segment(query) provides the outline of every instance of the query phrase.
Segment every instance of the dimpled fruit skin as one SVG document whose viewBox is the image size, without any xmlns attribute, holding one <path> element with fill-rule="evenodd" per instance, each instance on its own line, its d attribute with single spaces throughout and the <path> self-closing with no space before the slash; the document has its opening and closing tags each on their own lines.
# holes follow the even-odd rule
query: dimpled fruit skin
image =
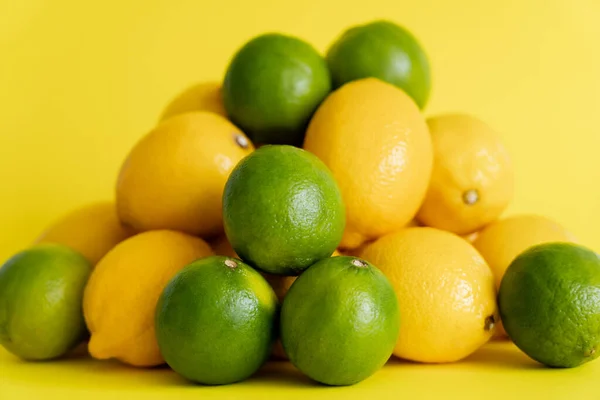
<svg viewBox="0 0 600 400">
<path fill-rule="evenodd" d="M 131 236 L 132 232 L 121 224 L 113 202 L 100 202 L 87 205 L 72 211 L 57 221 L 37 238 L 36 243 L 56 243 L 65 245 L 77 251 L 87 258 L 94 266 L 103 256 L 120 242 Z"/>
<path fill-rule="evenodd" d="M 485 123 L 474 117 L 462 114 L 448 114 L 430 118 L 427 121 L 433 142 L 434 156 L 434 167 L 428 192 L 416 218 L 425 225 L 449 231 L 462 235 L 476 231 L 498 218 L 512 200 L 513 194 L 514 177 L 511 160 L 500 136 Z M 465 193 L 474 189 L 478 194 L 478 201 L 472 205 L 464 202 Z"/>
<path fill-rule="evenodd" d="M 401 308 L 402 322 L 394 354 L 399 357 L 415 361 L 436 363 L 457 361 L 469 355 L 489 340 L 494 330 L 488 321 L 498 319 L 495 288 L 492 273 L 483 259 L 471 244 L 460 237 L 448 232 L 426 227 L 412 227 L 383 237 L 366 247 L 360 256 L 381 269 L 393 285 Z"/>
<path fill-rule="evenodd" d="M 213 254 L 207 243 L 199 238 L 175 231 L 159 230 L 141 233 L 122 242 L 107 254 L 94 269 L 85 291 L 83 305 L 86 322 L 91 335 L 89 351 L 94 358 L 101 359 L 115 358 L 130 365 L 145 367 L 159 365 L 164 362 L 156 341 L 154 326 L 155 307 L 163 288 L 176 273 L 192 261 Z"/>
<path fill-rule="evenodd" d="M 189 380 L 205 384 L 228 384 L 248 378 L 265 362 L 270 353 L 277 333 L 278 303 L 275 294 L 269 285 L 259 273 L 237 259 L 221 256 L 214 256 L 198 260 L 187 266 L 170 281 L 160 298 L 156 312 L 156 328 L 158 343 L 167 363 L 177 372 Z M 234 263 L 232 268 L 225 263 Z"/>
<path fill-rule="evenodd" d="M 161 121 L 180 114 L 196 111 L 209 111 L 223 116 L 227 116 L 223 104 L 221 82 L 202 82 L 193 85 L 176 96 L 165 108 L 160 118 Z"/>
<path fill-rule="evenodd" d="M 123 223 L 139 231 L 170 229 L 205 237 L 216 235 L 223 232 L 221 215 L 223 188 L 231 170 L 242 158 L 253 151 L 253 146 L 241 131 L 223 117 L 205 110 L 178 115 L 161 123 L 135 145 L 122 166 L 116 187 L 116 201 L 118 214 Z M 239 145 L 236 139 L 244 141 L 245 147 Z"/>
<path fill-rule="evenodd" d="M 373 265 L 353 257 L 339 256 L 322 260 L 309 268 L 292 285 L 283 302 L 281 314 L 281 332 L 283 346 L 292 363 L 305 374 L 316 381 L 330 385 L 351 385 L 367 378 L 381 368 L 391 355 L 398 336 L 400 317 L 399 307 L 392 287 L 384 275 Z M 353 265 L 357 260 L 365 266 Z"/>
<path fill-rule="evenodd" d="M 376 21 L 371 23 L 349 29 L 332 45 L 327 54 L 326 58 L 332 74 L 333 85 L 336 88 L 348 82 L 368 77 L 375 77 L 392 84 L 404 90 L 416 103 L 421 109 L 425 107 L 431 90 L 431 81 L 429 61 L 423 49 L 411 33 L 405 29 L 389 21 Z"/>
<path fill-rule="evenodd" d="M 65 246 L 57 244 L 40 244 L 17 254 L 7 261 L 0 269 L 0 344 L 15 355 L 27 360 L 48 360 L 62 356 L 84 339 L 86 331 L 81 305 L 83 294 L 92 266 L 82 255 Z"/>
<path fill-rule="evenodd" d="M 506 271 L 499 290 L 499 307 L 504 326 L 509 336 L 520 349 L 539 362 L 552 367 L 574 367 L 598 358 L 600 342 L 600 259 L 598 254 L 581 246 L 567 243 L 545 243 L 528 249 L 514 260 Z"/>
<path fill-rule="evenodd" d="M 339 190 L 331 174 L 323 163 L 313 155 L 303 150 L 290 146 L 264 146 L 240 162 L 235 168 L 226 184 L 223 202 L 223 215 L 226 234 L 232 246 L 241 259 L 264 272 L 283 275 L 297 275 L 320 259 L 328 257 L 335 251 L 344 231 L 344 207 Z"/>
<path fill-rule="evenodd" d="M 340 246 L 343 250 L 359 247 L 362 243 L 400 229 L 411 221 L 421 204 L 426 192 L 433 164 L 433 155 L 431 141 L 425 120 L 414 103 L 402 90 L 374 78 L 368 78 L 348 83 L 334 92 L 324 101 L 315 114 L 308 128 L 304 148 L 318 156 L 331 170 L 340 188 L 346 207 L 346 229 Z"/>
<path fill-rule="evenodd" d="M 300 146 L 309 120 L 315 110 L 331 89 L 331 81 L 327 64 L 321 55 L 309 44 L 296 38 L 279 34 L 266 34 L 254 38 L 242 47 L 234 57 L 227 70 L 223 86 L 223 94 L 225 107 L 231 120 L 245 131 L 255 144 L 288 144 Z"/>
</svg>

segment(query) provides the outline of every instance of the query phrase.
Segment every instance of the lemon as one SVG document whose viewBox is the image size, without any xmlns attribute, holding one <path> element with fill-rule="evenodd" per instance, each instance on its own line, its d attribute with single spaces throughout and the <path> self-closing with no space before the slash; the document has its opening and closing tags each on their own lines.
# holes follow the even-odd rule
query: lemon
<svg viewBox="0 0 600 400">
<path fill-rule="evenodd" d="M 156 330 L 158 343 L 167 363 L 178 373 L 190 380 L 206 384 L 226 384 L 244 380 L 258 370 L 268 357 L 277 333 L 278 302 L 274 292 L 261 275 L 249 266 L 236 259 L 222 256 L 214 256 L 195 261 L 183 269 L 169 282 L 161 296 L 156 311 Z"/>
<path fill-rule="evenodd" d="M 516 345 L 528 355 L 539 362 L 552 367 L 575 367 L 595 359 L 600 355 L 600 256 L 589 249 L 578 245 L 567 243 L 543 243 L 530 248 L 515 258 L 508 268 L 501 282 L 498 299 L 502 319 L 509 335 Z"/>
<path fill-rule="evenodd" d="M 206 237 L 217 235 L 223 232 L 222 217 L 222 194 L 227 178 L 235 165 L 253 150 L 253 145 L 241 131 L 223 117 L 209 112 L 192 112 L 173 117 L 160 124 L 136 144 L 122 166 L 117 185 L 117 208 L 121 221 L 139 231 L 170 229 Z"/>
<path fill-rule="evenodd" d="M 346 208 L 346 228 L 340 245 L 342 249 L 359 247 L 362 243 L 400 229 L 411 221 L 421 204 L 426 192 L 432 168 L 433 156 L 431 141 L 425 121 L 418 108 L 409 96 L 394 86 L 374 78 L 369 78 L 351 82 L 332 93 L 320 106 L 308 127 L 304 148 L 318 156 L 331 170 L 340 188 Z"/>
<path fill-rule="evenodd" d="M 517 215 L 496 221 L 480 231 L 473 244 L 489 265 L 494 275 L 497 289 L 499 288 L 503 275 L 512 261 L 522 252 L 535 245 L 550 242 L 577 242 L 576 238 L 562 226 L 549 218 L 537 215 Z"/>
<path fill-rule="evenodd" d="M 213 254 L 208 245 L 201 239 L 178 232 L 165 230 L 160 230 L 142 233 L 123 241 L 108 253 L 94 269 L 84 293 L 83 311 L 91 337 L 89 344 L 89 352 L 94 358 L 101 359 L 116 358 L 125 363 L 136 366 L 155 366 L 164 362 L 159 350 L 155 335 L 154 322 L 155 307 L 163 288 L 178 271 L 194 260 Z"/>
<path fill-rule="evenodd" d="M 397 357 L 422 362 L 437 363 L 457 361 L 471 354 L 490 339 L 494 331 L 495 322 L 498 318 L 494 280 L 488 265 L 472 245 L 460 237 L 448 232 L 428 227 L 412 227 L 383 237 L 366 247 L 361 256 L 379 268 L 388 278 L 394 287 L 401 309 L 401 326 L 394 353 Z"/>
<path fill-rule="evenodd" d="M 0 269 L 0 344 L 12 353 L 23 359 L 30 360 L 48 360 L 63 356 L 85 339 L 86 331 L 81 305 L 84 289 L 90 274 L 92 266 L 82 255 L 65 246 L 57 244 L 40 244 L 12 256 Z"/>
<path fill-rule="evenodd" d="M 189 112 L 198 111 L 209 111 L 226 117 L 226 114 L 223 103 L 221 88 L 221 84 L 217 82 L 202 82 L 193 85 L 176 96 L 165 108 L 160 118 L 161 121 L 169 118 L 173 116 Z"/>
<path fill-rule="evenodd" d="M 122 225 L 117 215 L 114 202 L 97 202 L 74 210 L 59 219 L 36 239 L 35 243 L 56 243 L 65 245 L 82 254 L 94 265 L 111 249 L 133 233 Z"/>
<path fill-rule="evenodd" d="M 512 199 L 514 178 L 510 158 L 498 134 L 483 122 L 469 115 L 457 114 L 449 114 L 431 118 L 427 121 L 431 134 L 434 151 L 434 166 L 429 189 L 417 217 L 424 225 L 450 231 L 462 235 L 476 231 L 498 218 Z"/>
<path fill-rule="evenodd" d="M 558 223 L 546 217 L 535 215 L 517 215 L 493 222 L 479 232 L 473 244 L 484 258 L 493 272 L 497 289 L 500 287 L 500 283 L 508 266 L 522 252 L 535 245 L 550 242 L 577 242 L 576 238 Z M 507 337 L 502 323 L 498 323 L 496 337 Z"/>
<path fill-rule="evenodd" d="M 351 385 L 366 379 L 382 367 L 392 354 L 398 336 L 400 319 L 399 308 L 393 287 L 380 270 L 361 259 L 344 256 L 323 259 L 312 266 L 296 279 L 283 301 L 281 313 L 281 337 L 284 348 L 292 363 L 301 371 L 314 380 L 330 385 Z"/>
</svg>

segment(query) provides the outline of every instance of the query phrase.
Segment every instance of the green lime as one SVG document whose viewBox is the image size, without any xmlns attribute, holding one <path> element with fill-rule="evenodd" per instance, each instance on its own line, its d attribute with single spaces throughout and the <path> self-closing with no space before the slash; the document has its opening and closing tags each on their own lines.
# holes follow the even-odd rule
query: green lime
<svg viewBox="0 0 600 400">
<path fill-rule="evenodd" d="M 223 87 L 223 97 L 225 108 L 231 120 L 243 130 L 255 144 L 287 144 L 301 146 L 305 130 L 310 118 L 318 106 L 331 90 L 331 79 L 325 60 L 311 45 L 299 39 L 279 34 L 264 34 L 253 39 L 244 45 L 233 58 L 226 72 Z"/>
<path fill-rule="evenodd" d="M 422 109 L 426 104 L 429 97 L 431 86 L 430 68 L 428 59 L 422 47 L 411 33 L 405 29 L 391 22 L 385 21 L 376 21 L 368 24 L 354 27 L 344 32 L 330 48 L 326 57 L 331 73 L 334 87 L 336 88 L 348 82 L 368 77 L 378 78 L 394 85 L 404 90 L 417 104 Z"/>
<path fill-rule="evenodd" d="M 290 146 L 263 146 L 239 162 L 232 172 L 226 184 L 223 199 L 223 217 L 226 234 L 234 250 L 245 262 L 265 272 L 282 275 L 297 275 L 317 261 L 330 256 L 340 242 L 345 224 L 345 211 L 339 188 L 327 167 L 312 153 Z"/>
<path fill-rule="evenodd" d="M 600 354 L 600 258 L 595 252 L 575 244 L 563 243 L 547 243 L 532 247 L 521 254 L 510 264 L 502 279 L 499 291 L 499 306 L 501 318 L 505 329 L 509 336 L 520 349 L 536 361 L 552 367 L 574 367 L 595 359 Z"/>
<path fill-rule="evenodd" d="M 246 379 L 261 367 L 270 354 L 277 332 L 278 301 L 271 287 L 259 273 L 238 259 L 222 256 L 212 256 L 197 260 L 185 267 L 168 283 L 160 297 L 156 311 L 156 335 L 161 354 L 172 369 L 189 380 L 204 384 L 215 385 L 232 383 Z"/>
<path fill-rule="evenodd" d="M 381 368 L 391 356 L 399 334 L 399 312 L 397 298 L 391 284 L 381 271 L 364 260 L 354 257 L 341 256 L 325 259 L 313 265 L 295 280 L 284 299 L 281 312 L 281 339 L 286 353 L 294 365 L 302 372 L 316 381 L 330 385 L 351 385 L 367 378 Z"/>
<path fill-rule="evenodd" d="M 60 357 L 72 349 L 86 337 L 87 332 L 82 311 L 82 300 L 84 288 L 92 269 L 91 264 L 83 256 L 67 247 L 55 244 L 41 244 L 19 253 L 8 260 L 0 269 L 0 344 L 10 352 L 23 359 L 30 360 L 46 360 Z"/>
</svg>

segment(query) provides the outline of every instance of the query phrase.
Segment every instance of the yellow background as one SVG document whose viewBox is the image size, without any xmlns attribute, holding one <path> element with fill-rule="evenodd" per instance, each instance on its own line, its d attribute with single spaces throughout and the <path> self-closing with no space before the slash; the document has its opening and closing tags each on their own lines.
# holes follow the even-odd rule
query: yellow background
<svg viewBox="0 0 600 400">
<path fill-rule="evenodd" d="M 392 0 L 344 1 L 308 0 L 298 1 L 276 0 L 132 0 L 91 2 L 78 0 L 0 0 L 0 260 L 28 245 L 47 224 L 66 211 L 88 202 L 112 197 L 115 177 L 125 154 L 137 139 L 152 127 L 166 102 L 181 89 L 197 81 L 220 79 L 233 52 L 250 37 L 269 30 L 299 35 L 324 51 L 346 26 L 386 17 L 412 29 L 430 55 L 433 71 L 433 93 L 425 114 L 453 111 L 469 112 L 485 120 L 502 133 L 513 156 L 517 179 L 515 199 L 507 213 L 535 212 L 547 215 L 564 224 L 587 245 L 600 251 L 600 130 L 600 50 L 600 3 L 596 0 L 508 0 L 500 1 Z M 435 384 L 436 377 L 449 385 L 455 378 L 435 374 L 423 384 Z M 405 379 L 400 380 L 397 396 L 402 396 Z M 557 373 L 547 373 L 549 383 Z"/>
</svg>

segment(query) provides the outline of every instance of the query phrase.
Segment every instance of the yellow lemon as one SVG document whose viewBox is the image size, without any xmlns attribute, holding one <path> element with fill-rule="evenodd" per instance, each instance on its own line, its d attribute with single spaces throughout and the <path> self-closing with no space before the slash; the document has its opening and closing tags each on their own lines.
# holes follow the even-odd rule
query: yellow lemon
<svg viewBox="0 0 600 400">
<path fill-rule="evenodd" d="M 471 116 L 459 114 L 449 114 L 427 119 L 434 149 L 434 166 L 429 189 L 417 217 L 424 225 L 446 230 L 459 234 L 467 234 L 477 230 L 496 219 L 508 205 L 513 196 L 513 174 L 511 162 L 507 151 L 496 132 L 483 122 Z"/>
<path fill-rule="evenodd" d="M 537 215 L 518 215 L 495 221 L 480 231 L 473 244 L 486 260 L 494 275 L 497 290 L 499 289 L 501 281 L 508 267 L 515 258 L 530 247 L 543 243 L 554 242 L 578 242 L 574 236 L 558 223 L 548 218 Z M 495 337 L 504 338 L 508 336 L 500 322 Z"/>
<path fill-rule="evenodd" d="M 399 336 L 394 352 L 396 356 L 414 361 L 436 363 L 457 361 L 469 355 L 491 338 L 498 315 L 495 286 L 491 271 L 481 255 L 467 241 L 449 232 L 427 227 L 412 227 L 384 236 L 365 248 L 361 256 L 380 269 L 388 277 L 395 289 L 401 310 L 401 323 Z"/>
<path fill-rule="evenodd" d="M 122 242 L 109 252 L 94 269 L 84 293 L 83 308 L 86 323 L 91 334 L 89 345 L 89 352 L 94 358 L 101 359 L 116 358 L 127 364 L 143 367 L 159 365 L 164 362 L 159 350 L 155 335 L 154 321 L 156 304 L 163 289 L 174 275 L 182 268 L 196 259 L 214 254 L 206 243 L 201 239 L 178 232 L 165 230 L 147 232 L 134 236 Z"/>
<path fill-rule="evenodd" d="M 489 265 L 494 275 L 497 289 L 499 288 L 503 275 L 510 264 L 517 256 L 532 246 L 549 242 L 577 242 L 576 238 L 558 223 L 546 217 L 535 215 L 518 215 L 496 221 L 480 231 L 473 244 L 482 255 Z"/>
<path fill-rule="evenodd" d="M 122 166 L 117 185 L 117 210 L 122 221 L 138 231 L 170 229 L 201 236 L 212 236 L 223 232 L 222 216 L 222 196 L 226 181 L 233 167 L 253 150 L 253 145 L 241 131 L 223 117 L 209 112 L 194 112 L 173 117 L 159 125 L 136 144 Z"/>
<path fill-rule="evenodd" d="M 35 243 L 57 243 L 72 248 L 84 256 L 94 265 L 110 250 L 119 243 L 131 235 L 131 232 L 122 225 L 117 215 L 114 203 L 110 202 L 97 202 L 74 210 L 60 218 L 36 239 Z"/>
<path fill-rule="evenodd" d="M 193 85 L 179 94 L 167 105 L 160 118 L 161 121 L 176 115 L 194 111 L 209 111 L 218 114 L 222 116 L 226 116 L 222 97 L 221 84 L 217 82 L 201 82 Z"/>
<path fill-rule="evenodd" d="M 363 243 L 399 229 L 407 224 L 414 216 L 422 202 L 429 182 L 433 159 L 432 144 L 425 121 L 414 101 L 400 89 L 374 78 L 367 78 L 348 83 L 331 94 L 319 107 L 309 125 L 303 148 L 316 154 L 331 170 L 340 188 L 346 208 L 346 228 L 340 248 L 357 248 Z"/>
</svg>

